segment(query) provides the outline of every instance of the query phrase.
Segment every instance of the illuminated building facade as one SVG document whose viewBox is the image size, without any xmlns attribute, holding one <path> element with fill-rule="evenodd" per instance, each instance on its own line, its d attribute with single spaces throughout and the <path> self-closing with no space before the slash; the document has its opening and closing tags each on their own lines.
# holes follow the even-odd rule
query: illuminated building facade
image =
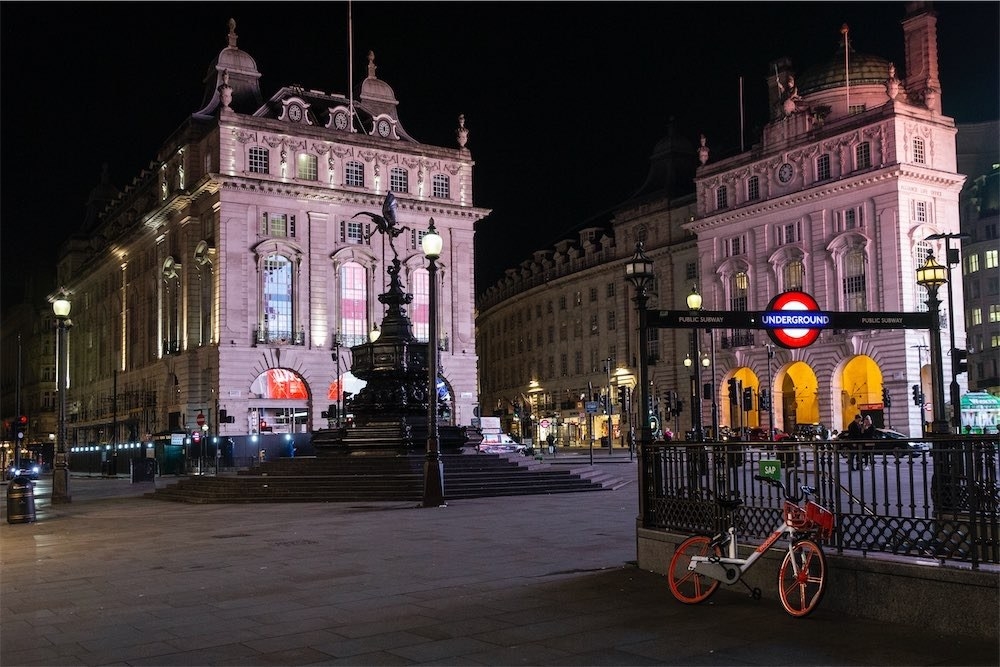
<svg viewBox="0 0 1000 667">
<path fill-rule="evenodd" d="M 234 21 L 230 21 L 227 45 L 209 67 L 203 104 L 171 134 L 143 172 L 120 194 L 103 185 L 93 199 L 105 205 L 62 250 L 57 277 L 71 298 L 69 428 L 72 447 L 143 442 L 171 433 L 219 438 L 221 458 L 304 453 L 312 431 L 338 423 L 349 407 L 351 346 L 364 342 L 381 321 L 383 307 L 377 298 L 388 286 L 387 268 L 398 251 L 404 288 L 414 296 L 410 314 L 418 341 L 428 339 L 428 273 L 420 242 L 432 216 L 445 244 L 437 268 L 441 372 L 447 386 L 446 413 L 452 424 L 470 424 L 477 404 L 477 371 L 473 327 L 473 224 L 489 212 L 473 206 L 473 165 L 463 118 L 457 118 L 455 147 L 425 145 L 412 137 L 399 119 L 393 88 L 376 76 L 374 54 L 368 53 L 367 75 L 349 96 L 286 85 L 264 100 L 255 59 L 238 47 Z M 388 192 L 397 199 L 397 220 L 405 229 L 392 245 L 363 212 L 378 213 Z"/>
</svg>

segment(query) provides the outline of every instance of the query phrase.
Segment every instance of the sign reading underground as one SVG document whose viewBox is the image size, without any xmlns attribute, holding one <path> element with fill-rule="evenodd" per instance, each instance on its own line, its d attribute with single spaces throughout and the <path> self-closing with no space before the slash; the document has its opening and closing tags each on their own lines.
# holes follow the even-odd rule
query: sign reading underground
<svg viewBox="0 0 1000 667">
<path fill-rule="evenodd" d="M 818 304 L 812 296 L 802 291 L 789 291 L 778 295 L 769 302 L 766 312 L 761 315 L 761 323 L 767 330 L 769 336 L 775 344 L 788 349 L 796 349 L 809 346 L 816 341 L 822 328 L 830 326 L 831 318 L 827 313 L 820 312 Z"/>
</svg>

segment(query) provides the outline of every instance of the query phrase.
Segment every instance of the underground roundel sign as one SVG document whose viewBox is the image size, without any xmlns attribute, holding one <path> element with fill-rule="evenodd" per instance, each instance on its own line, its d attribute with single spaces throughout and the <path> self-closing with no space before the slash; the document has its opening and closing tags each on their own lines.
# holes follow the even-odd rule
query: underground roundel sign
<svg viewBox="0 0 1000 667">
<path fill-rule="evenodd" d="M 762 323 L 767 330 L 769 336 L 775 344 L 788 349 L 805 348 L 815 342 L 823 328 L 829 325 L 830 321 L 829 315 L 820 311 L 818 304 L 812 296 L 802 291 L 790 291 L 777 295 L 768 305 L 767 310 L 762 316 Z"/>
</svg>

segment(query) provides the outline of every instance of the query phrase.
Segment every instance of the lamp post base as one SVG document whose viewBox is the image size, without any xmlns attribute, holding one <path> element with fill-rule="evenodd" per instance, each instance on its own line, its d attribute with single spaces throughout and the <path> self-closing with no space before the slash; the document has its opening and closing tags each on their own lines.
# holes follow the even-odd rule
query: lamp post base
<svg viewBox="0 0 1000 667">
<path fill-rule="evenodd" d="M 53 479 L 51 501 L 52 504 L 64 504 L 72 502 L 69 489 L 69 472 L 68 468 L 56 468 L 53 472 Z"/>
<path fill-rule="evenodd" d="M 428 440 L 428 451 L 424 465 L 424 493 L 422 507 L 445 507 L 443 462 L 438 451 L 436 440 Z"/>
</svg>

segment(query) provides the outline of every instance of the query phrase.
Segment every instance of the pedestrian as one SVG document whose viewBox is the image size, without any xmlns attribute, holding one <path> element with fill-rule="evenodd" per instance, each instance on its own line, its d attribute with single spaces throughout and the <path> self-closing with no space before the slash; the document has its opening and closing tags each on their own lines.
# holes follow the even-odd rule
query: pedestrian
<svg viewBox="0 0 1000 667">
<path fill-rule="evenodd" d="M 862 455 L 862 460 L 865 469 L 869 469 L 874 462 L 874 442 L 872 442 L 876 436 L 876 432 L 870 415 L 865 415 L 862 422 L 862 438 L 867 441 L 862 445 L 865 451 Z"/>
<path fill-rule="evenodd" d="M 848 454 L 849 468 L 852 470 L 860 469 L 861 459 L 860 449 L 861 445 L 859 441 L 863 438 L 862 423 L 862 416 L 859 412 L 854 418 L 848 428 Z"/>
</svg>

